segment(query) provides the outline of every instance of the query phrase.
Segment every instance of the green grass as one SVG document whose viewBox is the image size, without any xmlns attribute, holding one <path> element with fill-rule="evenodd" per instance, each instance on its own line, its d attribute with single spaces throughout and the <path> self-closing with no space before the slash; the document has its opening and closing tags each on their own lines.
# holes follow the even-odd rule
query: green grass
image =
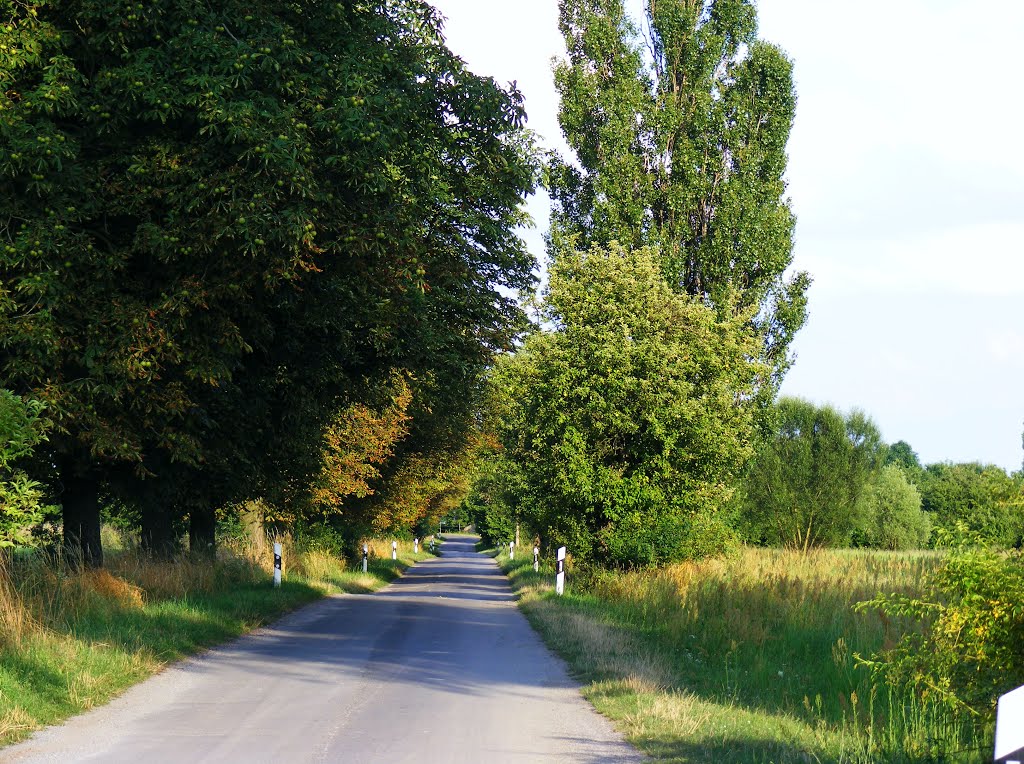
<svg viewBox="0 0 1024 764">
<path fill-rule="evenodd" d="M 326 594 L 344 592 L 367 593 L 383 587 L 416 562 L 432 556 L 426 552 L 413 555 L 404 543 L 397 559 L 374 557 L 363 575 L 360 562 L 351 567 L 325 553 L 285 550 L 286 570 L 281 588 L 274 588 L 266 549 L 226 551 L 217 563 L 154 563 L 131 551 L 111 554 L 106 571 L 73 574 L 35 556 L 0 565 L 0 746 L 22 739 L 33 731 L 105 702 L 174 661 L 248 632 Z"/>
<path fill-rule="evenodd" d="M 520 595 L 520 606 L 547 643 L 566 660 L 595 708 L 614 720 L 634 745 L 657 760 L 675 762 L 981 762 L 990 754 L 989 742 L 950 723 L 940 709 L 874 684 L 870 672 L 856 663 L 854 653 L 867 656 L 894 643 L 911 625 L 874 612 L 856 614 L 850 605 L 882 591 L 914 592 L 923 576 L 939 562 L 933 553 L 902 554 L 854 551 L 822 552 L 803 555 L 775 550 L 745 550 L 734 558 L 673 566 L 657 571 L 597 574 L 570 582 L 563 598 L 552 594 L 553 572 L 548 568 L 535 575 L 529 558 L 510 563 L 504 549 L 498 557 Z"/>
</svg>

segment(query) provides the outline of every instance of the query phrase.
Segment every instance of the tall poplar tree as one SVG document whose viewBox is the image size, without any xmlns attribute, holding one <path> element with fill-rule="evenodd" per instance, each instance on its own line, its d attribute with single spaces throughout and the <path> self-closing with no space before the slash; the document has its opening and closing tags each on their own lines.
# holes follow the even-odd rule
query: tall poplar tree
<svg viewBox="0 0 1024 764">
<path fill-rule="evenodd" d="M 561 96 L 560 124 L 578 163 L 555 161 L 549 179 L 553 199 L 552 238 L 555 254 L 566 241 L 583 248 L 616 240 L 628 247 L 656 245 L 661 253 L 663 272 L 675 289 L 723 307 L 730 289 L 740 293 L 737 309 L 756 308 L 752 329 L 763 339 L 763 359 L 772 367 L 771 382 L 778 384 L 788 365 L 788 345 L 805 320 L 807 273 L 784 274 L 791 263 L 794 217 L 785 194 L 786 145 L 796 109 L 791 62 L 779 48 L 756 39 L 756 11 L 752 0 L 647 0 L 643 33 L 625 13 L 622 0 L 560 0 L 560 24 L 569 56 L 556 67 L 556 84 Z"/>
</svg>

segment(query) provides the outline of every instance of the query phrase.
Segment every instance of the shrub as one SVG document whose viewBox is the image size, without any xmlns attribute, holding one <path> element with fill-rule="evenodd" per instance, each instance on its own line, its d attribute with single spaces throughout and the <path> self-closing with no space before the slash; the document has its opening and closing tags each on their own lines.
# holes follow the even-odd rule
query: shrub
<svg viewBox="0 0 1024 764">
<path fill-rule="evenodd" d="M 997 696 L 1024 683 L 1024 570 L 1024 556 L 1019 552 L 1003 552 L 981 545 L 979 535 L 970 533 L 961 525 L 954 534 L 940 531 L 940 540 L 951 545 L 951 551 L 941 566 L 927 578 L 921 597 L 888 594 L 857 605 L 858 609 L 877 608 L 889 616 L 908 616 L 918 622 L 920 630 L 906 634 L 894 648 L 863 661 L 888 681 L 912 689 L 922 700 L 943 705 L 956 719 L 987 729 L 992 723 Z"/>
</svg>

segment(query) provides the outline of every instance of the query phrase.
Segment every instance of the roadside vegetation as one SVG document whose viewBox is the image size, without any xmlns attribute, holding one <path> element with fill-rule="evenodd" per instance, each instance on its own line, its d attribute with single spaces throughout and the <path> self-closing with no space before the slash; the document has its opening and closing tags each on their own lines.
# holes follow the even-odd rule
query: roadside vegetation
<svg viewBox="0 0 1024 764">
<path fill-rule="evenodd" d="M 634 20 L 621 0 L 559 2 L 566 57 L 554 66 L 564 140 L 575 156 L 543 155 L 528 129 L 522 93 L 472 73 L 446 46 L 440 14 L 421 0 L 260 6 L 171 0 L 149 4 L 0 1 L 0 527 L 0 741 L 102 701 L 171 660 L 241 632 L 328 591 L 369 591 L 398 572 L 385 547 L 367 576 L 352 571 L 365 537 L 409 538 L 473 522 L 490 545 L 535 538 L 548 566 L 559 546 L 569 547 L 570 593 L 556 602 L 517 565 L 526 611 L 589 683 L 589 696 L 657 757 L 675 761 L 942 760 L 977 757 L 989 738 L 995 696 L 1024 682 L 1024 575 L 1024 473 L 974 463 L 922 465 L 907 442 L 887 443 L 868 413 L 778 395 L 807 312 L 811 275 L 793 268 L 795 219 L 786 188 L 787 143 L 796 114 L 793 63 L 779 47 L 759 38 L 755 0 L 648 1 Z M 529 221 L 522 204 L 543 178 L 552 199 L 546 290 L 534 294 L 536 261 L 515 231 Z M 266 532 L 288 540 L 285 587 L 270 589 Z"/>
<path fill-rule="evenodd" d="M 282 586 L 273 588 L 273 549 L 265 535 L 229 538 L 213 560 L 184 557 L 171 561 L 155 560 L 110 528 L 104 528 L 108 564 L 102 569 L 82 570 L 67 566 L 59 557 L 35 551 L 0 556 L 0 744 L 12 743 L 36 730 L 103 703 L 176 660 L 250 631 L 322 596 L 340 592 L 373 592 L 429 553 L 413 554 L 411 541 L 400 541 L 398 561 L 392 561 L 390 540 L 369 540 L 370 558 L 367 574 L 361 572 L 361 559 L 346 561 L 322 546 L 284 538 Z"/>
<path fill-rule="evenodd" d="M 729 557 L 632 572 L 597 571 L 570 576 L 564 597 L 552 592 L 553 570 L 547 565 L 535 574 L 529 560 L 508 561 L 506 550 L 497 555 L 520 595 L 520 606 L 532 623 L 583 684 L 585 696 L 616 723 L 634 745 L 661 762 L 981 762 L 991 759 L 991 720 L 979 726 L 937 694 L 926 695 L 857 659 L 882 653 L 909 639 L 948 658 L 979 644 L 977 634 L 964 634 L 966 645 L 937 644 L 916 618 L 875 607 L 856 607 L 884 590 L 912 600 L 923 597 L 947 558 L 937 552 L 884 552 L 864 550 L 822 550 L 811 552 L 747 548 Z M 950 618 L 962 617 L 964 608 L 949 610 Z"/>
</svg>

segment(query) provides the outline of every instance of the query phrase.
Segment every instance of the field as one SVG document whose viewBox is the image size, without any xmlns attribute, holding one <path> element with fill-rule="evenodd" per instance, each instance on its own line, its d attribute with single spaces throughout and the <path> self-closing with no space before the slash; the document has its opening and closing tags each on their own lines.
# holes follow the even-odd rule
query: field
<svg viewBox="0 0 1024 764">
<path fill-rule="evenodd" d="M 155 562 L 130 547 L 118 549 L 117 537 L 106 538 L 107 569 L 76 573 L 38 553 L 0 558 L 0 745 L 13 742 L 40 728 L 107 701 L 173 661 L 256 628 L 305 603 L 335 592 L 369 592 L 381 587 L 426 554 L 412 555 L 411 542 L 400 543 L 398 562 L 390 560 L 390 543 L 375 541 L 368 573 L 324 552 L 285 544 L 283 584 L 276 589 L 272 587 L 273 553 L 265 538 L 231 542 L 220 551 L 217 562 L 194 562 L 187 558 L 165 563 Z"/>
<path fill-rule="evenodd" d="M 570 576 L 565 597 L 553 596 L 551 571 L 534 574 L 528 560 L 510 563 L 505 552 L 498 558 L 520 592 L 523 611 L 553 649 L 565 658 L 595 706 L 617 723 L 635 745 L 658 760 L 676 762 L 977 762 L 991 760 L 991 741 L 951 723 L 941 710 L 877 682 L 857 660 L 890 646 L 912 625 L 875 612 L 856 613 L 851 606 L 880 592 L 915 593 L 924 575 L 939 565 L 936 553 L 890 553 L 847 550 L 804 553 L 747 548 L 732 558 L 676 565 L 653 571 Z"/>
</svg>

